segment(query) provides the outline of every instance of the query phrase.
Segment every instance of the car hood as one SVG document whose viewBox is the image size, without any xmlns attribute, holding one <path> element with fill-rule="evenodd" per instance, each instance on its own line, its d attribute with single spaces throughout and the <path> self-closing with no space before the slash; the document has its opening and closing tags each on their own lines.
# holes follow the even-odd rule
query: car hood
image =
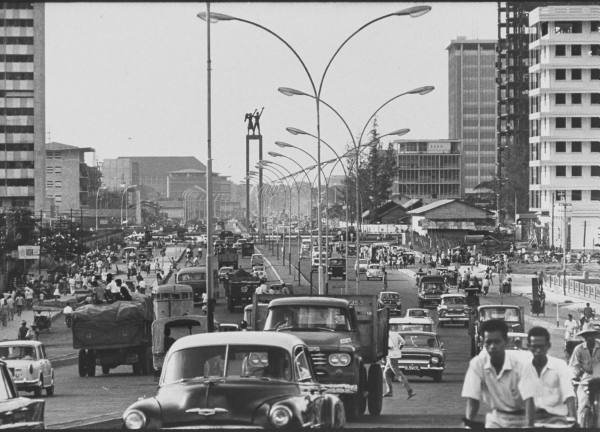
<svg viewBox="0 0 600 432">
<path fill-rule="evenodd" d="M 39 361 L 35 360 L 30 360 L 14 359 L 12 360 L 3 360 L 7 365 L 7 367 L 11 368 L 20 369 L 24 369 L 28 368 L 30 364 L 36 365 Z"/>
<path fill-rule="evenodd" d="M 442 350 L 437 349 L 417 348 L 407 348 L 406 346 L 402 348 L 402 354 L 429 354 L 443 356 L 443 354 Z"/>
<path fill-rule="evenodd" d="M 299 394 L 299 389 L 297 385 L 286 381 L 270 380 L 263 378 L 241 378 L 236 380 L 214 379 L 195 380 L 187 383 L 178 383 L 166 385 L 160 388 L 155 398 L 161 408 L 162 426 L 180 426 L 192 424 L 228 423 L 241 424 L 252 424 L 257 408 L 267 402 L 295 396 Z"/>
<path fill-rule="evenodd" d="M 337 332 L 315 331 L 294 331 L 289 333 L 291 333 L 303 340 L 309 347 L 309 350 L 313 350 L 312 347 L 319 347 L 324 350 L 334 350 L 339 349 L 340 346 L 356 346 L 356 342 L 354 339 L 354 334 L 350 332 Z"/>
</svg>

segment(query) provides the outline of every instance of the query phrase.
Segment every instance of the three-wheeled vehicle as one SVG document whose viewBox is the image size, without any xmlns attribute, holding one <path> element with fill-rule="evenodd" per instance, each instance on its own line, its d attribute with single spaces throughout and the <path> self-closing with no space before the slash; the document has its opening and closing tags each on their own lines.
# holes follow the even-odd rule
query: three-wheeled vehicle
<svg viewBox="0 0 600 432">
<path fill-rule="evenodd" d="M 52 322 L 52 314 L 54 313 L 61 312 L 61 309 L 59 308 L 44 306 L 33 306 L 34 318 L 33 324 L 36 326 L 39 331 L 46 330 L 50 330 Z"/>
</svg>

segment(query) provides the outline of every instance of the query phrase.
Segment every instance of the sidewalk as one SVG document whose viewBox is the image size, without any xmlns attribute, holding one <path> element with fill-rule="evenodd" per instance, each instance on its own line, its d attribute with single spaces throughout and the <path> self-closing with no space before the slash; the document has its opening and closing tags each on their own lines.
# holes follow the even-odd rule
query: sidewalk
<svg viewBox="0 0 600 432">
<path fill-rule="evenodd" d="M 261 245 L 259 246 L 255 246 L 256 251 L 264 256 L 267 264 L 267 273 L 269 268 L 273 270 L 274 280 L 279 281 L 276 283 L 285 283 L 287 285 L 292 287 L 294 294 L 309 294 L 310 290 L 310 283 L 301 274 L 299 283 L 298 278 L 298 271 L 294 265 L 291 266 L 292 272 L 290 275 L 288 264 L 284 265 L 281 259 L 277 259 L 276 255 L 271 253 L 267 245 Z M 273 278 L 269 277 L 269 281 Z"/>
</svg>

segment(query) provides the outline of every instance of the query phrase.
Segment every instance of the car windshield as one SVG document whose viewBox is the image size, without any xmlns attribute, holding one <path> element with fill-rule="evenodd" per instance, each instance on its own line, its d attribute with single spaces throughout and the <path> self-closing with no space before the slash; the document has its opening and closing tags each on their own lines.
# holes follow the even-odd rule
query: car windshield
<svg viewBox="0 0 600 432">
<path fill-rule="evenodd" d="M 398 300 L 400 299 L 400 295 L 396 293 L 382 293 L 381 296 L 381 300 Z"/>
<path fill-rule="evenodd" d="M 371 265 L 370 264 L 369 269 L 376 270 L 380 269 L 381 267 L 378 265 Z"/>
<path fill-rule="evenodd" d="M 412 317 L 427 317 L 428 315 L 427 311 L 418 309 L 414 309 L 409 311 L 409 316 Z"/>
<path fill-rule="evenodd" d="M 460 297 L 459 296 L 455 297 L 448 297 L 443 299 L 444 304 L 453 305 L 461 305 L 465 304 L 466 301 L 464 297 Z"/>
<path fill-rule="evenodd" d="M 163 384 L 167 384 L 189 380 L 227 377 L 232 378 L 254 378 L 290 381 L 292 376 L 290 355 L 287 351 L 279 347 L 256 345 L 214 345 L 212 346 L 193 347 L 176 351 L 169 356 L 164 366 Z"/>
<path fill-rule="evenodd" d="M 417 334 L 402 334 L 402 336 L 406 342 L 403 348 L 439 348 L 439 344 L 436 337 L 432 335 L 424 334 L 425 335 Z"/>
<path fill-rule="evenodd" d="M 204 272 L 196 272 L 192 273 L 188 273 L 180 274 L 177 277 L 177 282 L 181 282 L 203 281 L 206 280 L 206 273 Z"/>
<path fill-rule="evenodd" d="M 335 266 L 340 266 L 345 264 L 344 261 L 345 260 L 337 259 L 330 259 L 329 261 L 330 265 Z"/>
<path fill-rule="evenodd" d="M 423 283 L 422 290 L 424 293 L 428 294 L 432 294 L 439 293 L 443 292 L 443 285 L 438 283 Z"/>
<path fill-rule="evenodd" d="M 507 322 L 519 322 L 519 310 L 512 308 L 487 308 L 480 311 L 480 320 L 485 321 L 493 319 L 501 319 Z"/>
<path fill-rule="evenodd" d="M 350 331 L 351 329 L 346 309 L 337 307 L 325 306 L 295 306 L 291 307 L 283 306 L 270 307 L 265 325 L 264 330 L 273 330 L 280 331 L 294 329 L 298 329 L 312 331 Z"/>
<path fill-rule="evenodd" d="M 36 351 L 33 346 L 0 346 L 0 359 L 5 360 L 37 360 Z"/>
<path fill-rule="evenodd" d="M 359 265 L 366 265 L 368 264 L 368 260 L 366 259 L 359 259 Z"/>
</svg>

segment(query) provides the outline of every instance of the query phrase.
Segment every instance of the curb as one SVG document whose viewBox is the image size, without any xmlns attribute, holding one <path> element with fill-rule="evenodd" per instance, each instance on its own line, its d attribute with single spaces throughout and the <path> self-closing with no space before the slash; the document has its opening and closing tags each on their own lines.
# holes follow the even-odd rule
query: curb
<svg viewBox="0 0 600 432">
<path fill-rule="evenodd" d="M 266 257 L 266 255 L 262 253 L 262 252 L 259 248 L 255 246 L 255 249 L 262 255 L 264 260 L 267 264 L 272 270 L 275 274 L 281 285 L 283 282 L 283 280 L 280 275 L 272 264 L 270 260 Z"/>
</svg>

